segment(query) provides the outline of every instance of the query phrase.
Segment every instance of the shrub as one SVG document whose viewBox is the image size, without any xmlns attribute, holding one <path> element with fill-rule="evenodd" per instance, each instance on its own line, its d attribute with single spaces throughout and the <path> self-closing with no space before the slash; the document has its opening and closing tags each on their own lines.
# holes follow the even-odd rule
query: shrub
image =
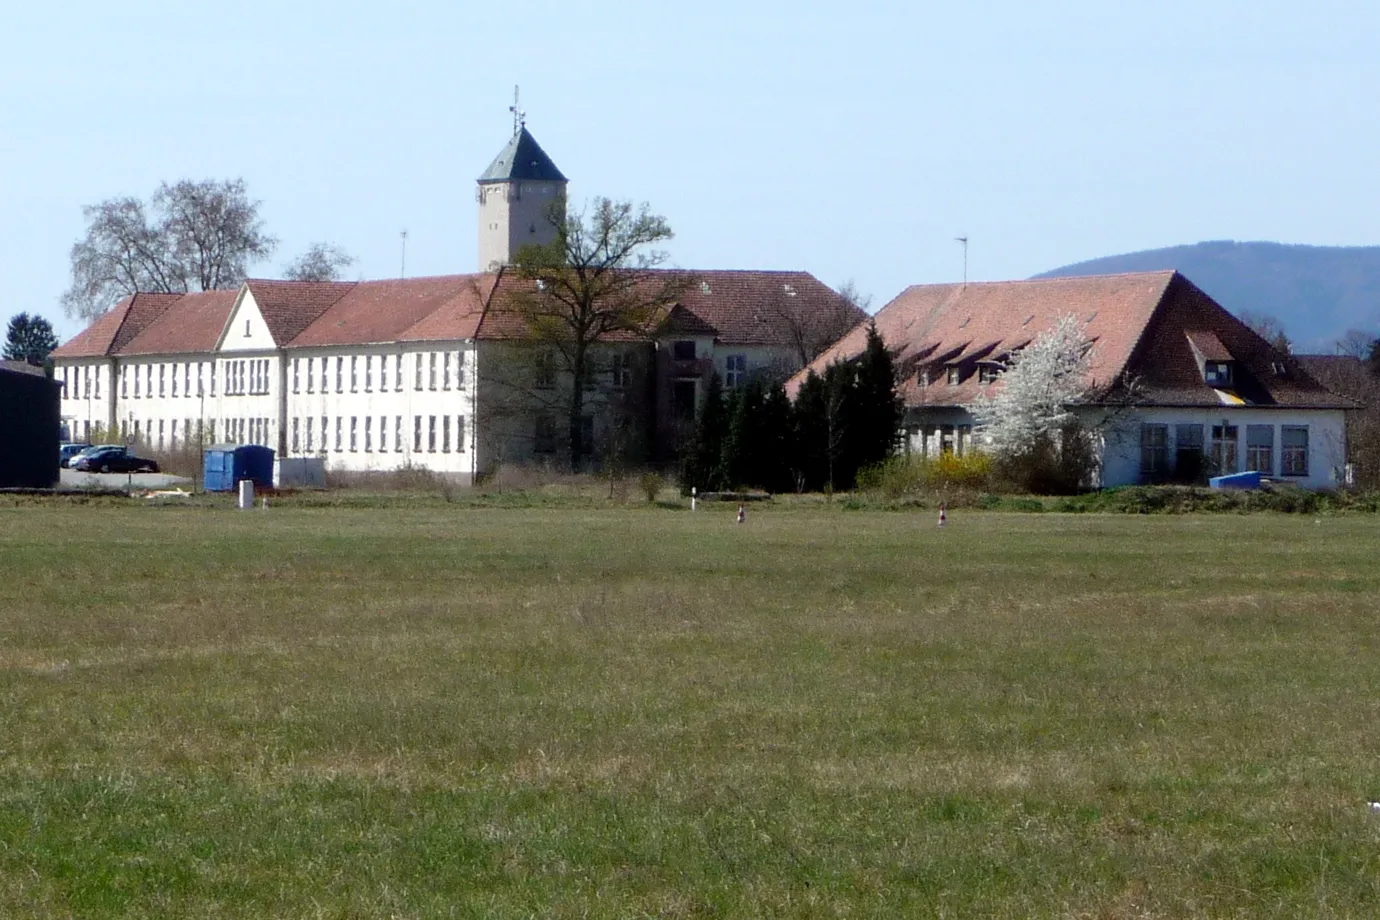
<svg viewBox="0 0 1380 920">
<path fill-rule="evenodd" d="M 649 503 L 654 503 L 664 486 L 664 479 L 657 471 L 648 471 L 643 473 L 639 480 L 639 486 Z"/>
</svg>

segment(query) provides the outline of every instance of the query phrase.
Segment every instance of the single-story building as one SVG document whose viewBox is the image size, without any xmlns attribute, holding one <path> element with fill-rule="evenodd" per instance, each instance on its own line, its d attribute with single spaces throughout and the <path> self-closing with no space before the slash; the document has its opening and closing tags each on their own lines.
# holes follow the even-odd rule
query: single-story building
<svg viewBox="0 0 1380 920">
<path fill-rule="evenodd" d="M 1253 470 L 1309 488 L 1332 488 L 1344 482 L 1347 454 L 1345 413 L 1357 404 L 1326 389 L 1293 356 L 1272 346 L 1177 271 L 1006 282 L 911 286 L 875 315 L 876 327 L 896 359 L 905 409 L 903 422 L 908 450 L 921 455 L 974 449 L 973 416 L 969 409 L 983 392 L 999 386 L 1008 358 L 1069 314 L 1080 320 L 1093 349 L 1088 397 L 1077 413 L 1101 432 L 1097 485 L 1104 487 L 1178 479 L 1199 480 L 1205 475 Z M 791 380 L 795 387 L 810 370 L 821 371 L 832 361 L 856 359 L 865 345 L 865 327 L 858 327 Z"/>
<path fill-rule="evenodd" d="M 0 362 L 0 425 L 5 430 L 0 439 L 0 488 L 52 488 L 59 480 L 60 409 L 60 385 L 48 377 L 42 369 L 19 362 Z"/>
</svg>

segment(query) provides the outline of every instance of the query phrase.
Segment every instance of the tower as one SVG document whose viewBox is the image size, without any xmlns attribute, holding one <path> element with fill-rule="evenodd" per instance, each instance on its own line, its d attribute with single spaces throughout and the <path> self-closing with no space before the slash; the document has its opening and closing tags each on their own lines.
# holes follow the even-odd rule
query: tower
<svg viewBox="0 0 1380 920">
<path fill-rule="evenodd" d="M 522 113 L 514 106 L 515 134 L 479 179 L 477 192 L 478 210 L 479 270 L 487 271 L 508 263 L 523 245 L 548 243 L 555 239 L 555 230 L 550 217 L 553 206 L 564 214 L 567 180 L 526 128 Z"/>
</svg>

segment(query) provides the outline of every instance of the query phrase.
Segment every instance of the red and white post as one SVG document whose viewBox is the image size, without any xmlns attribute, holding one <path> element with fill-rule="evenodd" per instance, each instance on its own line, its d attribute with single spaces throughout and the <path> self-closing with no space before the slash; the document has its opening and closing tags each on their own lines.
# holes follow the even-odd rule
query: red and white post
<svg viewBox="0 0 1380 920">
<path fill-rule="evenodd" d="M 946 504 L 942 502 L 940 503 L 939 510 L 938 526 L 942 528 L 946 526 L 947 521 L 946 510 Z"/>
</svg>

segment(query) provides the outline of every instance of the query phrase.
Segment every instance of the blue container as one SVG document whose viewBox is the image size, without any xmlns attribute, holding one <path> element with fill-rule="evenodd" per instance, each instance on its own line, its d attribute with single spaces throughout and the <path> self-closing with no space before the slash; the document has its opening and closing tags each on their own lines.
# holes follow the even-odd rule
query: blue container
<svg viewBox="0 0 1380 920">
<path fill-rule="evenodd" d="M 217 445 L 207 449 L 204 456 L 203 484 L 205 491 L 235 492 L 238 482 L 248 479 L 253 481 L 257 489 L 270 488 L 273 484 L 273 468 L 275 453 L 272 449 L 257 445 Z"/>
<path fill-rule="evenodd" d="M 1241 489 L 1245 490 L 1260 489 L 1262 482 L 1262 474 L 1257 471 L 1251 471 L 1214 477 L 1209 480 L 1210 487 L 1214 489 Z"/>
</svg>

